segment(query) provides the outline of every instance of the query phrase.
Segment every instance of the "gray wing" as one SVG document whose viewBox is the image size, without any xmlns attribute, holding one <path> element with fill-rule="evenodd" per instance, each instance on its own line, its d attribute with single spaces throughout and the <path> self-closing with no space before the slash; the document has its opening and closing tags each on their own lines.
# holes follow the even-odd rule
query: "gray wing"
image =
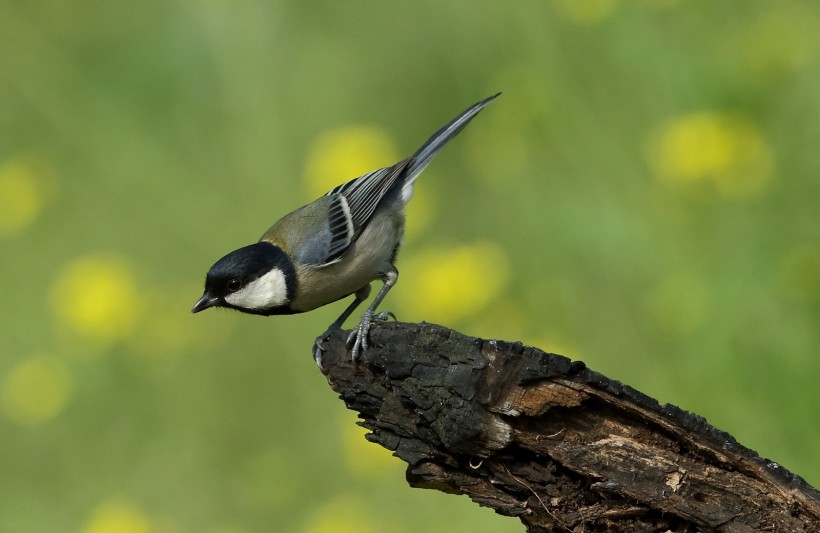
<svg viewBox="0 0 820 533">
<path fill-rule="evenodd" d="M 279 246 L 293 257 L 300 264 L 323 266 L 337 262 L 364 230 L 381 202 L 390 197 L 399 197 L 408 166 L 412 164 L 412 158 L 390 167 L 377 170 L 338 186 L 316 201 L 285 216 L 265 233 L 262 239 Z"/>
<path fill-rule="evenodd" d="M 328 192 L 326 196 L 331 198 L 328 221 L 328 228 L 330 232 L 330 242 L 326 262 L 331 262 L 339 258 L 363 231 L 379 205 L 391 192 L 395 192 L 406 176 L 406 170 L 412 163 L 413 159 L 407 159 L 393 166 L 377 170 L 345 183 Z"/>
</svg>

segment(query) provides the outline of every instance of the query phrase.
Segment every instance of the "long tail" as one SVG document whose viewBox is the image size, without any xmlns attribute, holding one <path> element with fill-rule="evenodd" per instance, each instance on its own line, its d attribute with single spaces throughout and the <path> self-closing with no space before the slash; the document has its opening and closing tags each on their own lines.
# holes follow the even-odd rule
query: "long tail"
<svg viewBox="0 0 820 533">
<path fill-rule="evenodd" d="M 407 170 L 403 188 L 403 196 L 407 196 L 405 191 L 411 195 L 413 183 L 418 174 L 422 172 L 439 150 L 462 130 L 484 107 L 501 94 L 500 92 L 473 105 L 464 111 L 430 137 L 416 152 L 412 157 L 412 162 Z"/>
</svg>

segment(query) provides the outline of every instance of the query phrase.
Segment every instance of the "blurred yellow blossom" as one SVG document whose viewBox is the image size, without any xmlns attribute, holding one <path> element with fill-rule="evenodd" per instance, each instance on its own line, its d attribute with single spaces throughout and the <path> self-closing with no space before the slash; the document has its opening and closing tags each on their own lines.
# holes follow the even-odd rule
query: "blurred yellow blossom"
<svg viewBox="0 0 820 533">
<path fill-rule="evenodd" d="M 4 413 L 10 419 L 22 425 L 36 425 L 51 419 L 62 411 L 70 398 L 72 387 L 71 376 L 63 364 L 55 358 L 44 356 L 35 356 L 23 360 L 10 370 L 3 383 L 1 400 Z"/>
<path fill-rule="evenodd" d="M 373 170 L 395 164 L 399 159 L 396 148 L 386 132 L 379 128 L 371 126 L 349 126 L 326 132 L 317 138 L 312 147 L 306 166 L 306 174 L 311 199 L 320 196 L 340 184 Z"/>
<path fill-rule="evenodd" d="M 150 533 L 152 529 L 149 519 L 140 509 L 131 502 L 120 500 L 109 500 L 101 503 L 94 510 L 82 533 Z"/>
<path fill-rule="evenodd" d="M 509 275 L 508 260 L 503 250 L 496 244 L 486 241 L 444 249 L 433 249 L 418 253 L 399 262 L 400 281 L 397 286 L 400 300 L 410 313 L 408 319 L 450 322 L 474 314 L 496 299 L 506 285 Z"/>
<path fill-rule="evenodd" d="M 130 266 L 120 258 L 105 256 L 90 256 L 77 259 L 62 268 L 52 289 L 52 305 L 60 321 L 72 330 L 92 340 L 107 342 L 120 339 L 131 331 L 135 323 L 140 302 L 135 280 Z"/>
<path fill-rule="evenodd" d="M 351 496 L 341 496 L 318 508 L 309 520 L 307 525 L 304 529 L 305 533 L 370 533 L 377 530 L 371 522 L 372 513 L 366 504 L 359 499 Z"/>
<path fill-rule="evenodd" d="M 610 16 L 616 6 L 615 0 L 552 0 L 558 11 L 558 12 L 577 23 L 586 26 L 598 23 Z"/>
<path fill-rule="evenodd" d="M 742 196 L 757 192 L 767 183 L 772 173 L 773 157 L 769 147 L 757 128 L 750 122 L 740 117 L 712 112 L 699 112 L 671 120 L 663 127 L 658 137 L 649 142 L 649 157 L 656 173 L 662 178 L 672 182 L 691 182 L 701 180 L 711 180 L 722 194 L 729 196 Z"/>
<path fill-rule="evenodd" d="M 365 435 L 370 431 L 356 424 L 358 417 L 351 411 L 345 411 L 341 423 L 343 448 L 348 469 L 359 478 L 370 479 L 377 477 L 387 471 L 392 473 L 391 467 L 402 468 L 399 460 L 392 456 L 392 452 L 375 443 L 366 440 Z"/>
<path fill-rule="evenodd" d="M 382 129 L 371 126 L 349 126 L 325 132 L 314 142 L 306 166 L 306 177 L 309 188 L 309 196 L 311 200 L 325 193 L 343 183 L 371 171 L 398 163 L 400 157 L 391 139 Z M 415 234 L 423 229 L 431 218 L 434 210 L 431 195 L 418 187 L 407 209 L 408 225 L 408 238 L 412 238 Z"/>
<path fill-rule="evenodd" d="M 47 164 L 37 159 L 21 157 L 7 162 L 0 167 L 0 238 L 16 234 L 25 229 L 34 221 L 41 211 L 54 184 L 53 173 Z"/>
</svg>

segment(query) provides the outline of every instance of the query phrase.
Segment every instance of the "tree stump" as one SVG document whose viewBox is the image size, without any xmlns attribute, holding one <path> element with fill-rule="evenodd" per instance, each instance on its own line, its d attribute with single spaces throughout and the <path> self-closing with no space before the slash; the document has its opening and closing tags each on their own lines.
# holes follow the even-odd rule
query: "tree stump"
<svg viewBox="0 0 820 533">
<path fill-rule="evenodd" d="M 335 333 L 325 344 L 324 368 L 328 382 L 349 408 L 359 413 L 369 441 L 378 443 L 408 463 L 406 475 L 410 486 L 468 495 L 473 501 L 510 517 L 518 517 L 530 532 L 594 532 L 599 531 L 708 532 L 820 532 L 820 494 L 800 477 L 737 443 L 733 437 L 709 425 L 703 418 L 668 404 L 664 405 L 634 389 L 590 370 L 582 363 L 517 343 L 473 338 L 434 324 L 375 323 L 370 334 L 370 348 L 353 363 L 344 341 L 348 332 Z"/>
</svg>

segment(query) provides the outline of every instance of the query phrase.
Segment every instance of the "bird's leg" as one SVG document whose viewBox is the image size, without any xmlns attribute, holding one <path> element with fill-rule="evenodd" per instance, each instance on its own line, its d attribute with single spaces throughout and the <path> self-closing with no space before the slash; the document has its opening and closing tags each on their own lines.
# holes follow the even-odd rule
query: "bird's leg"
<svg viewBox="0 0 820 533">
<path fill-rule="evenodd" d="M 371 324 L 374 319 L 381 320 L 386 320 L 388 316 L 396 316 L 389 312 L 383 312 L 375 315 L 376 309 L 398 279 L 398 271 L 391 263 L 389 271 L 385 272 L 383 280 L 384 284 L 372 303 L 362 317 L 361 321 L 350 335 L 347 340 L 348 345 L 353 344 L 351 357 L 354 362 L 357 359 L 359 352 L 368 349 L 367 335 L 368 336 Z"/>
<path fill-rule="evenodd" d="M 336 320 L 331 324 L 323 334 L 317 337 L 314 344 L 313 353 L 314 358 L 320 370 L 323 370 L 322 361 L 322 354 L 324 350 L 323 343 L 329 336 L 333 332 L 340 329 L 345 321 L 360 304 L 368 298 L 371 291 L 371 285 L 368 284 L 354 293 L 355 298 Z"/>
</svg>

